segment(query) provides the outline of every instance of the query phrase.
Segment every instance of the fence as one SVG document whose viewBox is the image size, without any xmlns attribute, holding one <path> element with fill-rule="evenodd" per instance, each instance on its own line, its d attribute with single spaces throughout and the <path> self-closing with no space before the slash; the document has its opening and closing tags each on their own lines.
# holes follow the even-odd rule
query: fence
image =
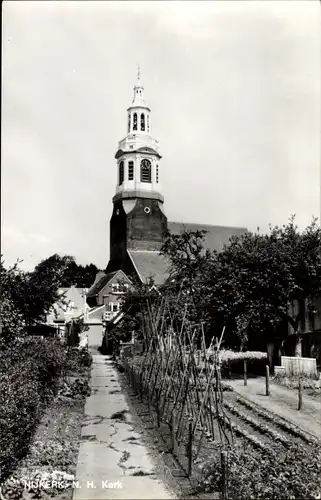
<svg viewBox="0 0 321 500">
<path fill-rule="evenodd" d="M 170 449 L 175 457 L 185 469 L 189 477 L 192 475 L 193 465 L 197 459 L 205 443 L 214 443 L 224 451 L 233 440 L 231 423 L 224 410 L 223 403 L 223 386 L 221 379 L 219 357 L 219 351 L 222 338 L 216 341 L 215 348 L 209 362 L 208 358 L 204 334 L 201 325 L 193 328 L 186 321 L 182 326 L 182 331 L 176 332 L 165 327 L 162 319 L 165 315 L 166 304 L 162 304 L 161 309 L 149 309 L 149 313 L 142 325 L 142 331 L 144 338 L 144 345 L 148 346 L 145 352 L 140 356 L 131 357 L 128 353 L 124 355 L 122 361 L 124 369 L 135 392 L 148 406 L 149 411 L 154 417 L 158 427 L 166 426 L 168 430 Z M 196 337 L 201 338 L 201 348 L 200 352 L 196 350 L 195 341 Z M 223 452 L 224 464 L 225 468 L 226 457 Z"/>
<path fill-rule="evenodd" d="M 313 358 L 291 357 L 281 356 L 281 364 L 283 368 L 284 366 L 286 376 L 292 376 L 305 375 L 309 377 L 317 377 L 318 374 L 317 369 L 316 360 L 317 359 Z"/>
</svg>

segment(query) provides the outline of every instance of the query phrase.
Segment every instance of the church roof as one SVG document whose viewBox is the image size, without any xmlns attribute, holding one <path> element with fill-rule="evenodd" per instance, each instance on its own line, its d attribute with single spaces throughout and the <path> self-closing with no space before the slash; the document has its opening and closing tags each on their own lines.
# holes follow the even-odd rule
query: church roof
<svg viewBox="0 0 321 500">
<path fill-rule="evenodd" d="M 131 260 L 138 275 L 142 282 L 147 282 L 149 278 L 153 278 L 156 285 L 160 285 L 164 283 L 169 276 L 168 268 L 169 264 L 164 256 L 160 255 L 158 251 L 131 250 L 127 250 Z"/>
<path fill-rule="evenodd" d="M 207 232 L 204 238 L 204 247 L 211 251 L 222 251 L 224 246 L 228 244 L 230 238 L 234 235 L 239 236 L 247 232 L 247 228 L 222 226 L 215 226 L 190 223 L 168 222 L 168 228 L 171 233 L 178 234 L 185 230 L 195 231 L 198 230 L 205 230 Z M 169 276 L 168 267 L 169 269 L 169 263 L 163 255 L 160 255 L 158 251 L 128 250 L 128 253 L 132 261 L 138 275 L 142 282 L 146 282 L 149 278 L 153 278 L 156 285 L 160 285 L 164 283 Z"/>
<path fill-rule="evenodd" d="M 173 234 L 180 234 L 182 231 L 187 230 L 194 231 L 199 230 L 203 230 L 207 231 L 207 232 L 204 238 L 204 247 L 209 250 L 214 252 L 214 250 L 219 252 L 223 250 L 224 245 L 228 245 L 229 241 L 232 236 L 240 236 L 248 231 L 246 228 L 242 227 L 220 226 L 206 225 L 202 224 L 188 223 L 184 223 L 168 221 L 168 230 Z"/>
</svg>

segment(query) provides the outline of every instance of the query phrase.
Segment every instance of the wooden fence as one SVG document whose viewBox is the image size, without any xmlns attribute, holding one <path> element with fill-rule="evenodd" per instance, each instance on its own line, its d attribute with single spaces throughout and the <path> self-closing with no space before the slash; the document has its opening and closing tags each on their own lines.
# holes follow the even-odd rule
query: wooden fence
<svg viewBox="0 0 321 500">
<path fill-rule="evenodd" d="M 134 390 L 148 406 L 149 411 L 154 415 L 157 426 L 166 425 L 170 436 L 170 445 L 172 452 L 179 460 L 183 455 L 177 451 L 183 446 L 186 463 L 187 475 L 192 476 L 193 466 L 202 448 L 202 443 L 209 441 L 218 443 L 223 452 L 233 440 L 231 423 L 224 410 L 223 401 L 223 390 L 220 370 L 219 353 L 223 332 L 220 339 L 214 342 L 215 347 L 209 363 L 202 324 L 193 328 L 187 322 L 183 322 L 181 332 L 166 328 L 162 319 L 165 315 L 166 304 L 164 303 L 157 309 L 149 308 L 148 316 L 141 326 L 144 339 L 144 345 L 148 347 L 141 356 L 124 355 L 122 361 L 125 371 Z M 201 349 L 197 351 L 195 340 L 198 336 L 201 341 Z"/>
</svg>

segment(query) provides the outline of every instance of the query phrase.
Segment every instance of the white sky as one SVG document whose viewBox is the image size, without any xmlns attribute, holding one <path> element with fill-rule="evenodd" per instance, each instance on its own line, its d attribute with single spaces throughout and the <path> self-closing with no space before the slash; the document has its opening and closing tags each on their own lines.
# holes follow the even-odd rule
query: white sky
<svg viewBox="0 0 321 500">
<path fill-rule="evenodd" d="M 3 3 L 2 75 L 2 251 L 6 262 L 11 264 L 18 257 L 25 260 L 21 267 L 31 268 L 41 260 L 55 253 L 74 255 L 79 263 L 93 263 L 105 269 L 109 258 L 109 222 L 116 182 L 116 164 L 114 157 L 119 142 L 126 134 L 126 109 L 131 103 L 137 63 L 140 63 L 146 98 L 152 110 L 154 137 L 160 141 L 163 158 L 160 166 L 166 214 L 169 220 L 222 225 L 238 225 L 266 230 L 269 224 L 284 224 L 291 214 L 297 214 L 297 221 L 302 228 L 320 213 L 320 46 L 321 18 L 319 1 L 198 1 L 182 2 L 8 1 Z"/>
</svg>

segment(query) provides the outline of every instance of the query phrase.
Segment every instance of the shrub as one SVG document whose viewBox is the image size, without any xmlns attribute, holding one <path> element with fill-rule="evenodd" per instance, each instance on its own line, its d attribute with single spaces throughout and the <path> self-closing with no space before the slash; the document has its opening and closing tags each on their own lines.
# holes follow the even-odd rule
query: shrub
<svg viewBox="0 0 321 500">
<path fill-rule="evenodd" d="M 292 376 L 290 377 L 282 375 L 276 375 L 273 377 L 273 381 L 283 386 L 293 389 L 298 389 L 299 381 L 299 376 Z M 305 376 L 301 376 L 301 383 L 302 389 L 310 389 L 316 392 L 321 390 L 321 378 L 312 378 Z"/>
<path fill-rule="evenodd" d="M 223 378 L 229 376 L 232 372 L 239 375 L 243 374 L 244 366 L 244 361 L 247 361 L 248 367 L 248 373 L 259 375 L 263 375 L 267 361 L 267 353 L 258 351 L 249 351 L 237 352 L 229 350 L 221 350 L 219 354 L 220 363 L 221 367 L 221 374 Z M 214 362 L 214 353 L 210 351 L 209 358 L 209 362 Z"/>
<path fill-rule="evenodd" d="M 237 444 L 229 450 L 228 461 L 228 494 L 230 499 L 249 499 L 253 498 L 272 499 L 288 499 L 292 498 L 299 499 L 316 499 L 321 492 L 321 454 L 319 448 L 310 452 L 302 448 L 293 447 L 289 450 L 285 451 L 276 450 L 268 453 L 254 453 L 252 447 Z M 208 492 L 222 490 L 222 474 L 220 458 L 218 451 L 212 458 L 210 466 L 204 468 L 205 479 L 203 488 Z"/>
<path fill-rule="evenodd" d="M 67 371 L 81 371 L 83 367 L 90 367 L 92 363 L 92 357 L 87 348 L 67 347 Z"/>
<path fill-rule="evenodd" d="M 2 433 L 0 447 L 0 481 L 9 474 L 15 466 L 17 462 L 26 452 L 35 428 L 40 418 L 44 406 L 57 391 L 59 378 L 65 366 L 66 360 L 66 353 L 59 341 L 53 339 L 27 338 L 15 342 L 0 353 L 0 425 Z"/>
<path fill-rule="evenodd" d="M 221 350 L 219 354 L 220 361 L 221 365 L 225 366 L 229 363 L 236 363 L 242 361 L 267 361 L 267 353 L 258 351 L 249 351 L 237 352 L 229 350 Z M 214 354 L 210 352 L 209 358 L 209 362 L 213 362 L 214 358 Z"/>
</svg>

